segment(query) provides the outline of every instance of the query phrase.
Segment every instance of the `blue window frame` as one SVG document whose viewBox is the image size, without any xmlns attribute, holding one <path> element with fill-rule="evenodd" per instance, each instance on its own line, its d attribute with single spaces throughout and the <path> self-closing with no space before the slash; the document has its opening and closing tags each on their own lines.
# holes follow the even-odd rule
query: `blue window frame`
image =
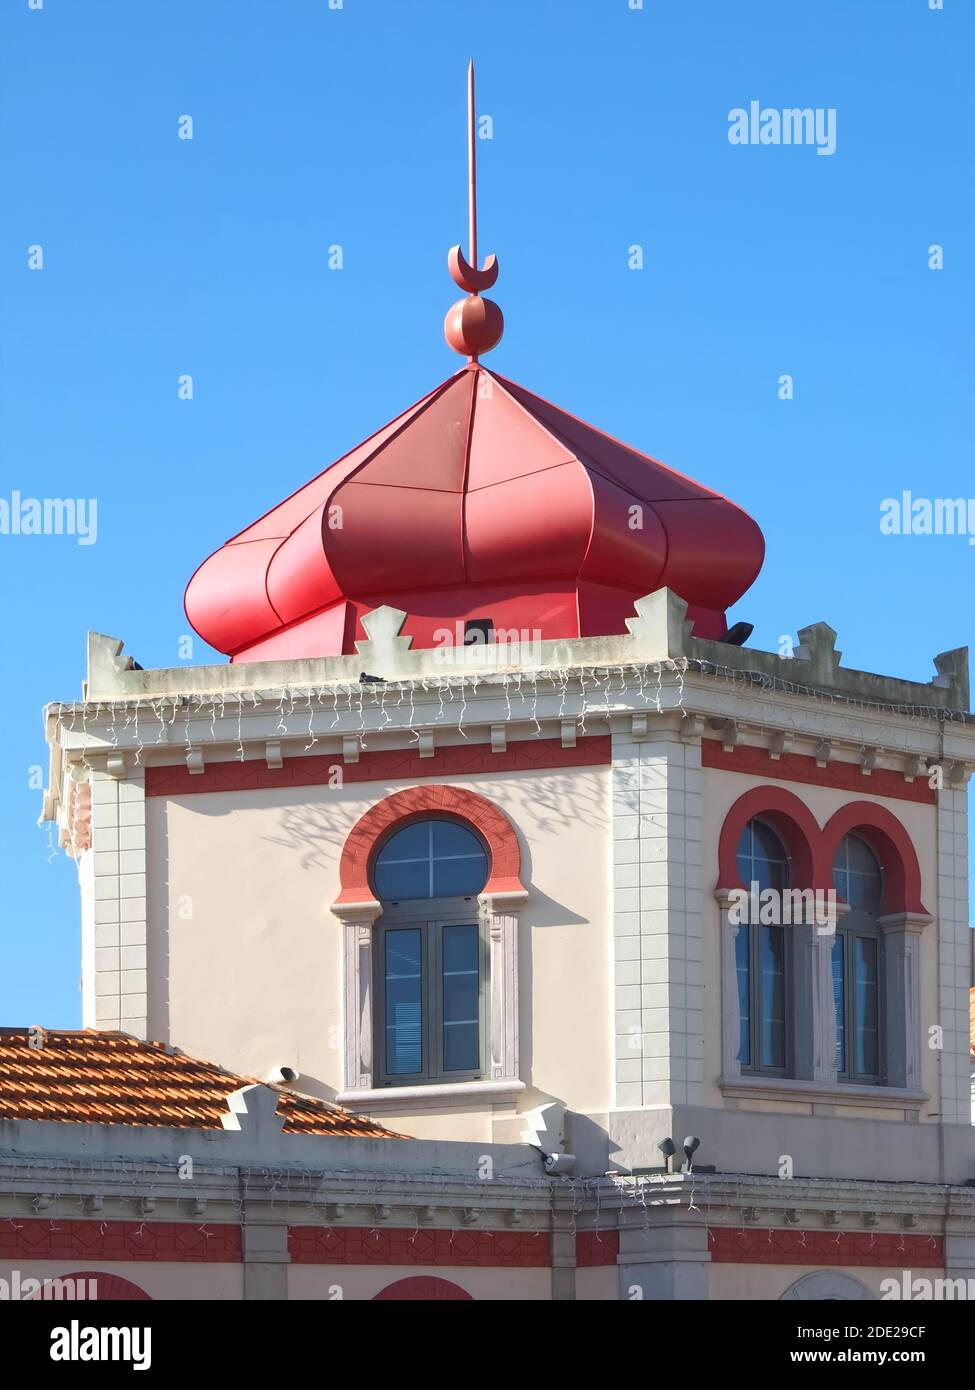
<svg viewBox="0 0 975 1390">
<path fill-rule="evenodd" d="M 419 927 L 405 927 L 384 933 L 386 1070 L 391 1075 L 413 1075 L 423 1070 L 423 1045 L 422 1030 L 423 986 L 422 933 Z"/>
<path fill-rule="evenodd" d="M 839 1079 L 864 1084 L 877 1084 L 883 1082 L 882 990 L 880 982 L 883 965 L 883 949 L 877 921 L 883 898 L 883 873 L 871 847 L 860 837 L 849 833 L 840 843 L 834 863 L 834 882 L 838 895 L 851 909 L 840 917 L 832 950 L 833 989 L 836 1019 L 836 1070 Z"/>
<path fill-rule="evenodd" d="M 380 848 L 372 868 L 373 887 L 384 907 L 377 924 L 376 1017 L 377 1077 L 381 1085 L 403 1085 L 479 1078 L 483 1073 L 486 1042 L 485 1013 L 487 951 L 480 923 L 476 897 L 488 877 L 488 856 L 482 841 L 473 831 L 453 820 L 430 819 L 409 824 L 390 836 Z"/>
<path fill-rule="evenodd" d="M 391 836 L 381 847 L 373 867 L 374 889 L 382 902 L 467 896 L 479 893 L 487 878 L 487 856 L 481 841 L 474 832 L 454 821 L 431 819 L 409 824 Z"/>
<path fill-rule="evenodd" d="M 738 925 L 735 944 L 740 1026 L 738 1060 L 743 1070 L 785 1075 L 789 1064 L 790 1042 L 788 1026 L 790 953 L 786 930 L 782 925 L 766 925 L 751 921 Z M 743 829 L 737 852 L 737 867 L 743 885 L 751 892 L 753 885 L 758 893 L 771 888 L 780 892 L 788 886 L 790 869 L 788 854 L 775 832 L 761 820 L 753 819 Z"/>
</svg>

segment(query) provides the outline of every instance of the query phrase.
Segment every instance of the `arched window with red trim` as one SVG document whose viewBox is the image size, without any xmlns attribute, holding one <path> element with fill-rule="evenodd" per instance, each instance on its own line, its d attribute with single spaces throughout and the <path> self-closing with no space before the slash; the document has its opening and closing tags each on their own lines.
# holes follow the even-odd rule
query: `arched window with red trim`
<svg viewBox="0 0 975 1390">
<path fill-rule="evenodd" d="M 767 1073 L 832 1086 L 838 1082 L 903 1090 L 910 1100 L 921 1099 L 921 935 L 932 920 L 921 901 L 921 872 L 917 854 L 907 829 L 889 808 L 876 802 L 846 801 L 822 827 L 794 792 L 761 785 L 744 792 L 729 809 L 719 836 L 717 898 L 722 904 L 722 1072 L 729 1086 L 748 1082 L 743 1073 Z M 764 917 L 765 902 L 755 902 L 770 888 L 769 916 Z M 770 913 L 777 904 L 783 909 L 781 919 Z"/>
<path fill-rule="evenodd" d="M 486 845 L 473 826 L 455 817 L 435 816 L 396 824 L 377 846 L 370 867 L 372 890 L 383 909 L 376 923 L 375 1016 L 377 1079 L 379 1085 L 408 1085 L 480 1079 L 486 1051 L 484 990 L 489 954 L 477 901 L 489 875 L 489 859 Z"/>
<path fill-rule="evenodd" d="M 461 786 L 427 783 L 394 792 L 369 808 L 352 827 L 343 846 L 339 869 L 341 890 L 331 910 L 345 925 L 345 971 L 347 998 L 343 1100 L 360 1102 L 387 1088 L 439 1083 L 473 1093 L 489 1088 L 509 1096 L 525 1088 L 519 1076 L 518 1005 L 519 948 L 518 912 L 529 897 L 521 878 L 521 852 L 516 828 L 498 804 Z"/>
</svg>

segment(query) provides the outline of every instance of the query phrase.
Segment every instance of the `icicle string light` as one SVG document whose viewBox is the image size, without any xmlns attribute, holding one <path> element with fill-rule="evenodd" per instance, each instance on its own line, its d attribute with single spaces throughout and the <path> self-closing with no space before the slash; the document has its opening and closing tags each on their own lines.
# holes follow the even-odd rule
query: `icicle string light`
<svg viewBox="0 0 975 1390">
<path fill-rule="evenodd" d="M 464 739 L 468 741 L 468 736 L 464 724 L 464 718 L 467 708 L 467 698 L 466 683 L 462 678 L 461 683 L 461 692 L 460 696 L 461 702 L 458 718 L 458 730 Z"/>
<path fill-rule="evenodd" d="M 414 746 L 420 739 L 419 728 L 455 723 L 460 738 L 469 740 L 471 727 L 496 722 L 498 712 L 482 705 L 494 694 L 503 701 L 506 722 L 528 721 L 532 738 L 550 737 L 550 720 L 574 720 L 583 738 L 592 731 L 588 719 L 606 720 L 632 711 L 635 701 L 662 714 L 677 709 L 685 719 L 688 673 L 726 682 L 750 695 L 776 691 L 809 698 L 838 711 L 878 712 L 903 718 L 936 720 L 942 737 L 948 722 L 963 718 L 958 712 L 929 706 L 882 703 L 818 689 L 757 672 L 679 656 L 652 663 L 478 673 L 451 672 L 445 676 L 404 678 L 393 683 L 365 687 L 358 682 L 334 682 L 314 687 L 158 696 L 144 699 L 77 702 L 47 706 L 55 727 L 54 742 L 81 734 L 74 755 L 90 775 L 107 749 L 133 748 L 136 767 L 144 763 L 146 717 L 157 725 L 149 747 L 171 743 L 170 731 L 181 719 L 184 750 L 192 753 L 205 733 L 200 724 L 205 720 L 210 741 L 221 745 L 234 742 L 227 727 L 228 701 L 236 704 L 236 755 L 243 762 L 249 744 L 260 743 L 267 733 L 249 734 L 244 715 L 258 717 L 269 704 L 276 709 L 278 735 L 295 738 L 295 714 L 306 730 L 305 752 L 322 741 L 317 712 L 330 713 L 330 730 L 346 732 L 352 720 L 363 744 L 375 731 L 410 737 Z M 895 738 L 887 740 L 886 754 L 909 751 Z M 762 714 L 753 710 L 748 723 L 765 732 Z M 802 715 L 793 714 L 791 727 L 802 733 Z M 781 731 L 782 719 L 770 720 L 769 731 Z"/>
</svg>

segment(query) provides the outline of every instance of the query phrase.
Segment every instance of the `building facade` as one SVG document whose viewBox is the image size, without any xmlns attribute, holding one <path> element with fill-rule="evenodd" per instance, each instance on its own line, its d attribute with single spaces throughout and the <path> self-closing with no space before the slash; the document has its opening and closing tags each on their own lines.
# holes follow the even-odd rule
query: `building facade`
<svg viewBox="0 0 975 1390">
<path fill-rule="evenodd" d="M 354 656 L 151 672 L 131 668 L 114 640 L 92 636 L 85 702 L 48 710 L 54 774 L 49 804 L 82 880 L 86 1025 L 151 1037 L 259 1079 L 295 1072 L 297 1088 L 425 1142 L 569 1155 L 563 1175 L 545 1178 L 549 1241 L 572 1228 L 572 1256 L 538 1296 L 685 1298 L 874 1297 L 905 1268 L 965 1279 L 975 1256 L 968 1010 L 967 831 L 965 783 L 972 758 L 964 654 L 944 654 L 926 687 L 844 669 L 827 626 L 805 629 L 791 658 L 693 637 L 683 601 L 665 589 L 638 601 L 627 635 L 533 642 L 529 664 L 515 645 L 417 649 L 402 639 L 403 611 L 376 609 Z M 741 922 L 743 890 L 773 885 L 811 891 L 812 911 L 790 923 Z M 665 1173 L 660 1141 L 699 1138 L 692 1174 Z M 455 1020 L 467 1035 L 452 1063 L 444 1037 Z"/>
<path fill-rule="evenodd" d="M 759 526 L 733 503 L 481 366 L 504 321 L 483 293 L 498 277 L 495 257 L 478 269 L 473 191 L 470 260 L 453 248 L 449 271 L 466 296 L 447 313 L 447 342 L 469 360 L 461 370 L 219 549 L 193 574 L 185 598 L 190 623 L 229 662 L 145 671 L 115 638 L 90 633 L 83 699 L 46 709 L 51 770 L 44 811 L 80 872 L 85 1027 L 153 1041 L 372 1120 L 407 1140 L 311 1139 L 255 1127 L 246 1163 L 308 1170 L 309 1209 L 276 1224 L 277 1276 L 225 1285 L 248 1297 L 317 1297 L 342 1280 L 326 1255 L 356 1249 L 381 1220 L 391 1263 L 422 1246 L 431 1259 L 393 1272 L 436 1280 L 472 1247 L 487 1261 L 456 1296 L 548 1298 L 875 1298 L 906 1269 L 975 1278 L 975 1163 L 970 1098 L 967 782 L 975 762 L 966 650 L 937 654 L 929 683 L 847 669 L 830 626 L 818 622 L 774 654 L 744 646 L 751 629 L 725 620 L 763 563 Z M 124 1141 L 136 1156 L 180 1141 L 133 1131 Z M 383 1294 L 362 1258 L 349 1296 Z M 29 1118 L 12 1114 L 18 1163 L 32 1146 Z M 448 1201 L 433 1201 L 438 1171 L 455 1175 Z M 77 1144 L 78 1124 L 61 1126 L 60 1146 Z"/>
</svg>

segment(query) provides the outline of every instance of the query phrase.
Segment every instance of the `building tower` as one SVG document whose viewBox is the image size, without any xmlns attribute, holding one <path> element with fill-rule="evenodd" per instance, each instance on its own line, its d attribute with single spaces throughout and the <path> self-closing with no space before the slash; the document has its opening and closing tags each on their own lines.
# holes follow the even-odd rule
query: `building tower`
<svg viewBox="0 0 975 1390">
<path fill-rule="evenodd" d="M 189 580 L 185 609 L 196 631 L 231 659 L 208 667 L 141 670 L 115 639 L 91 633 L 83 701 L 46 710 L 52 761 L 45 810 L 80 867 L 85 1025 L 149 1036 L 253 1077 L 290 1066 L 305 1089 L 416 1137 L 512 1142 L 534 1133 L 546 1149 L 574 1154 L 576 1175 L 662 1171 L 670 1195 L 651 1224 L 619 1222 L 618 1296 L 638 1286 L 646 1297 L 875 1297 L 880 1278 L 904 1266 L 974 1274 L 968 1029 L 967 780 L 975 760 L 965 649 L 938 655 L 927 685 L 846 669 L 826 623 L 803 628 L 789 658 L 742 646 L 748 631 L 727 629 L 725 613 L 757 576 L 765 549 L 758 526 L 730 501 L 568 414 L 481 364 L 502 333 L 501 311 L 483 296 L 499 275 L 494 256 L 478 267 L 472 136 L 470 253 L 450 252 L 449 271 L 466 296 L 447 313 L 446 339 L 468 361 L 446 381 L 215 552 Z M 684 1135 L 701 1142 L 680 1174 Z"/>
</svg>

